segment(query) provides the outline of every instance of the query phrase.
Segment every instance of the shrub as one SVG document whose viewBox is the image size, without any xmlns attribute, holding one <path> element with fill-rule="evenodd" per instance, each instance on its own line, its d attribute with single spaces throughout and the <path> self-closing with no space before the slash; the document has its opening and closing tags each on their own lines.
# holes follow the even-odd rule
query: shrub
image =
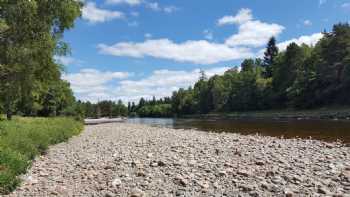
<svg viewBox="0 0 350 197">
<path fill-rule="evenodd" d="M 19 183 L 17 176 L 25 172 L 30 165 L 35 156 L 39 154 L 43 154 L 47 149 L 49 145 L 66 141 L 71 137 L 80 133 L 83 127 L 83 123 L 72 118 L 20 118 L 16 117 L 13 121 L 1 121 L 0 124 L 0 193 L 4 194 L 13 190 Z"/>
</svg>

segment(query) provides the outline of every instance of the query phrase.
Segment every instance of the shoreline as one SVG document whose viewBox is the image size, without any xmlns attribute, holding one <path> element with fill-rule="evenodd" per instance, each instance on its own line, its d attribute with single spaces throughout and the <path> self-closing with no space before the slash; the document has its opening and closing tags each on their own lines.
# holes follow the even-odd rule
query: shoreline
<svg viewBox="0 0 350 197">
<path fill-rule="evenodd" d="M 282 120 L 286 119 L 297 120 L 350 120 L 350 107 L 345 107 L 343 108 L 325 108 L 309 110 L 272 110 L 256 111 L 240 112 L 218 113 L 201 114 L 187 115 L 180 116 L 179 118 L 185 118 L 185 119 L 189 118 L 210 119 L 210 118 L 215 119 L 263 119 L 270 120 L 268 119 L 277 120 Z"/>
<path fill-rule="evenodd" d="M 111 123 L 99 125 L 86 126 L 84 132 L 68 141 L 51 147 L 46 155 L 37 158 L 29 172 L 23 176 L 24 182 L 11 196 L 30 196 L 35 195 L 56 196 L 71 196 L 75 195 L 90 196 L 133 196 L 137 197 L 146 196 L 201 196 L 220 195 L 235 196 L 239 195 L 258 196 L 299 196 L 310 195 L 314 196 L 333 195 L 347 196 L 350 191 L 350 148 L 338 143 L 328 143 L 316 140 L 296 139 L 280 139 L 275 137 L 257 136 L 247 136 L 230 133 L 210 133 L 202 131 L 153 127 L 139 124 L 121 123 Z"/>
</svg>

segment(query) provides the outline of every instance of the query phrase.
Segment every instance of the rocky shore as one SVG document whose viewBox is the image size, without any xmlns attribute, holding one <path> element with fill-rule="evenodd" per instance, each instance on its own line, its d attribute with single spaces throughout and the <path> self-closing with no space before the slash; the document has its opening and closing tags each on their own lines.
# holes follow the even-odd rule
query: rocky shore
<svg viewBox="0 0 350 197">
<path fill-rule="evenodd" d="M 251 136 L 243 136 L 238 134 L 210 133 L 192 130 L 178 130 L 123 123 L 113 123 L 101 125 L 86 126 L 85 131 L 79 136 L 73 138 L 68 142 L 51 147 L 47 154 L 36 159 L 32 167 L 23 178 L 23 183 L 18 189 L 8 196 L 131 196 L 135 197 L 148 196 L 297 196 L 350 196 L 350 147 L 337 143 L 328 143 L 312 140 L 290 139 L 280 139 L 271 137 Z"/>
</svg>

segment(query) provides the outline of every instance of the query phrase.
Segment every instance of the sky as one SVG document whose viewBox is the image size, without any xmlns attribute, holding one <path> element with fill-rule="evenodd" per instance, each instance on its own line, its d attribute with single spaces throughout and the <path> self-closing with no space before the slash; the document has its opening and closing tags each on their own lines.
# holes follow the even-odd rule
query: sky
<svg viewBox="0 0 350 197">
<path fill-rule="evenodd" d="M 149 99 L 154 96 L 159 98 L 171 95 L 173 91 L 191 86 L 199 79 L 199 70 L 204 70 L 207 76 L 220 75 L 230 68 L 238 66 L 243 59 L 261 57 L 269 37 L 275 36 L 277 40 L 279 49 L 283 51 L 287 45 L 291 43 L 314 45 L 322 36 L 321 31 L 331 31 L 333 24 L 350 21 L 350 0 L 264 0 L 221 0 L 215 1 L 205 0 L 85 0 L 81 18 L 76 21 L 75 27 L 64 33 L 64 40 L 70 45 L 71 53 L 64 57 L 56 57 L 57 62 L 66 66 L 62 78 L 69 81 L 77 99 L 85 101 L 97 102 L 103 100 L 118 100 L 136 102 L 142 97 Z"/>
</svg>

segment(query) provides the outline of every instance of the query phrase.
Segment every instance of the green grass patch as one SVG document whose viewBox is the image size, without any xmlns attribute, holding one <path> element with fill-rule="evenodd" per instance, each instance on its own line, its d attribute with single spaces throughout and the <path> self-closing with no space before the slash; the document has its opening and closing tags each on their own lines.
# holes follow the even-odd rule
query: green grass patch
<svg viewBox="0 0 350 197">
<path fill-rule="evenodd" d="M 13 190 L 19 183 L 18 175 L 25 173 L 28 168 L 31 164 L 31 162 L 37 155 L 45 153 L 49 145 L 50 145 L 66 141 L 71 137 L 80 133 L 83 128 L 82 122 L 77 121 L 72 118 L 21 118 L 17 117 L 10 121 L 0 121 L 0 193 L 5 194 Z"/>
</svg>

